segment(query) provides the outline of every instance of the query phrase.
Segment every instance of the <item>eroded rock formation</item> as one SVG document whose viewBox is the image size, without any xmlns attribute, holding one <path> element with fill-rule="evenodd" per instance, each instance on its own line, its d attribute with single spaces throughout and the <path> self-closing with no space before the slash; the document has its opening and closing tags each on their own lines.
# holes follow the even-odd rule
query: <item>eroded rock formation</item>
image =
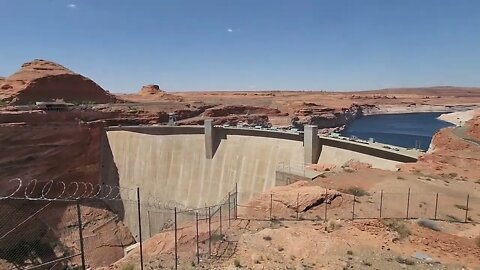
<svg viewBox="0 0 480 270">
<path fill-rule="evenodd" d="M 165 93 L 165 91 L 161 90 L 159 86 L 158 85 L 150 84 L 151 85 L 147 85 L 143 86 L 139 92 L 139 95 L 143 96 L 160 95 L 164 95 Z"/>
<path fill-rule="evenodd" d="M 38 101 L 51 101 L 57 99 L 62 99 L 67 102 L 78 103 L 108 103 L 117 101 L 114 95 L 110 94 L 97 84 L 91 80 L 60 65 L 50 61 L 36 59 L 21 66 L 20 70 L 3 80 L 0 85 L 0 99 L 3 99 L 12 104 L 32 104 Z"/>
</svg>

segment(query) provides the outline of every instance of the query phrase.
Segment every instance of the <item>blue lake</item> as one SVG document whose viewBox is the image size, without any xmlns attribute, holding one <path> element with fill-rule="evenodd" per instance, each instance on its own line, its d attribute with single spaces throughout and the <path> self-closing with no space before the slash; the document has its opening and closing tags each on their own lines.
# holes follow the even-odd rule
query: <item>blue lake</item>
<svg viewBox="0 0 480 270">
<path fill-rule="evenodd" d="M 426 113 L 418 113 L 396 114 L 378 115 L 366 116 L 356 120 L 347 127 L 341 134 L 348 137 L 354 135 L 362 139 L 366 139 L 373 138 L 379 142 L 410 148 L 415 147 L 416 143 L 419 143 L 421 149 L 427 150 L 430 144 L 433 135 L 441 128 L 452 126 L 452 124 L 436 119 L 442 113 L 438 112 L 430 112 Z"/>
</svg>

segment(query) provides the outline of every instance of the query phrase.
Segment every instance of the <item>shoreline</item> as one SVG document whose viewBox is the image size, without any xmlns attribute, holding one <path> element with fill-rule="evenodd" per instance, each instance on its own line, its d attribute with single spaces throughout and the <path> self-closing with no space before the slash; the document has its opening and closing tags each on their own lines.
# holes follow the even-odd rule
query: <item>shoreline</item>
<svg viewBox="0 0 480 270">
<path fill-rule="evenodd" d="M 477 114 L 480 114 L 480 106 L 476 105 L 450 105 L 446 106 L 440 105 L 442 106 L 429 106 L 403 107 L 395 106 L 389 107 L 383 106 L 372 109 L 370 108 L 347 123 L 332 129 L 323 129 L 325 133 L 338 133 L 340 134 L 347 129 L 349 125 L 353 123 L 353 122 L 366 116 L 383 115 L 406 114 L 435 113 L 441 114 L 435 119 L 450 123 L 456 126 L 459 126 L 472 118 Z M 433 134 L 432 138 L 440 129 Z"/>
<path fill-rule="evenodd" d="M 411 106 L 385 105 L 371 109 L 367 109 L 362 116 L 377 115 L 397 114 L 420 113 L 426 113 L 431 112 L 444 113 L 461 112 L 470 110 L 474 110 L 480 108 L 479 104 L 474 104 L 470 105 L 429 105 Z"/>
<path fill-rule="evenodd" d="M 477 115 L 480 114 L 480 109 L 470 109 L 472 110 L 462 111 L 457 111 L 443 114 L 436 118 L 439 120 L 453 124 L 458 127 L 458 126 L 462 126 L 468 121 L 473 118 Z"/>
</svg>

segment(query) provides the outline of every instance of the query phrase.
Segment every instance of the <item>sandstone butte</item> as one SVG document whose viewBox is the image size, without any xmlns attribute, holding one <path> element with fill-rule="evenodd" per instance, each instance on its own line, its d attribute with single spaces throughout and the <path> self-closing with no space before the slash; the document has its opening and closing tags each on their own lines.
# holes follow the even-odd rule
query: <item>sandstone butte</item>
<svg viewBox="0 0 480 270">
<path fill-rule="evenodd" d="M 23 64 L 19 70 L 10 76 L 0 81 L 0 98 L 9 103 L 18 105 L 33 104 L 38 101 L 51 101 L 57 99 L 62 99 L 67 102 L 78 103 L 88 102 L 91 103 L 111 103 L 117 100 L 114 95 L 110 94 L 93 81 L 62 66 L 53 62 L 44 60 L 37 59 Z"/>
<path fill-rule="evenodd" d="M 161 90 L 159 86 L 154 84 L 149 84 L 151 85 L 146 85 L 142 87 L 138 94 L 142 96 L 163 95 L 165 94 L 165 91 Z"/>
</svg>

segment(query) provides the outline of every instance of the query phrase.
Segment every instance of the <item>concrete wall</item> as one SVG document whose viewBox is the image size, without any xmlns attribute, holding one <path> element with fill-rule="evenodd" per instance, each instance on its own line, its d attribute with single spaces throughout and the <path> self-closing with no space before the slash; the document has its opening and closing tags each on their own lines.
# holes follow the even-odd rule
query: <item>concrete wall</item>
<svg viewBox="0 0 480 270">
<path fill-rule="evenodd" d="M 322 149 L 318 163 L 321 164 L 332 164 L 340 166 L 353 159 L 366 163 L 372 164 L 372 167 L 381 169 L 390 170 L 397 170 L 396 166 L 402 162 L 400 162 L 386 159 L 357 152 L 325 145 L 322 145 Z"/>
<path fill-rule="evenodd" d="M 113 154 L 113 160 L 117 168 L 121 186 L 133 187 L 138 186 L 142 188 L 142 194 L 149 193 L 165 201 L 173 200 L 188 207 L 200 207 L 206 204 L 215 204 L 229 192 L 233 190 L 238 181 L 239 200 L 244 201 L 265 190 L 275 186 L 275 171 L 280 162 L 303 163 L 303 147 L 301 142 L 266 138 L 231 135 L 227 135 L 227 139 L 222 141 L 212 159 L 205 159 L 204 135 L 173 135 L 157 136 L 124 131 L 109 131 L 107 135 L 110 148 Z M 105 182 L 111 183 L 116 180 L 106 178 Z M 116 177 L 111 175 L 107 177 Z"/>
</svg>

